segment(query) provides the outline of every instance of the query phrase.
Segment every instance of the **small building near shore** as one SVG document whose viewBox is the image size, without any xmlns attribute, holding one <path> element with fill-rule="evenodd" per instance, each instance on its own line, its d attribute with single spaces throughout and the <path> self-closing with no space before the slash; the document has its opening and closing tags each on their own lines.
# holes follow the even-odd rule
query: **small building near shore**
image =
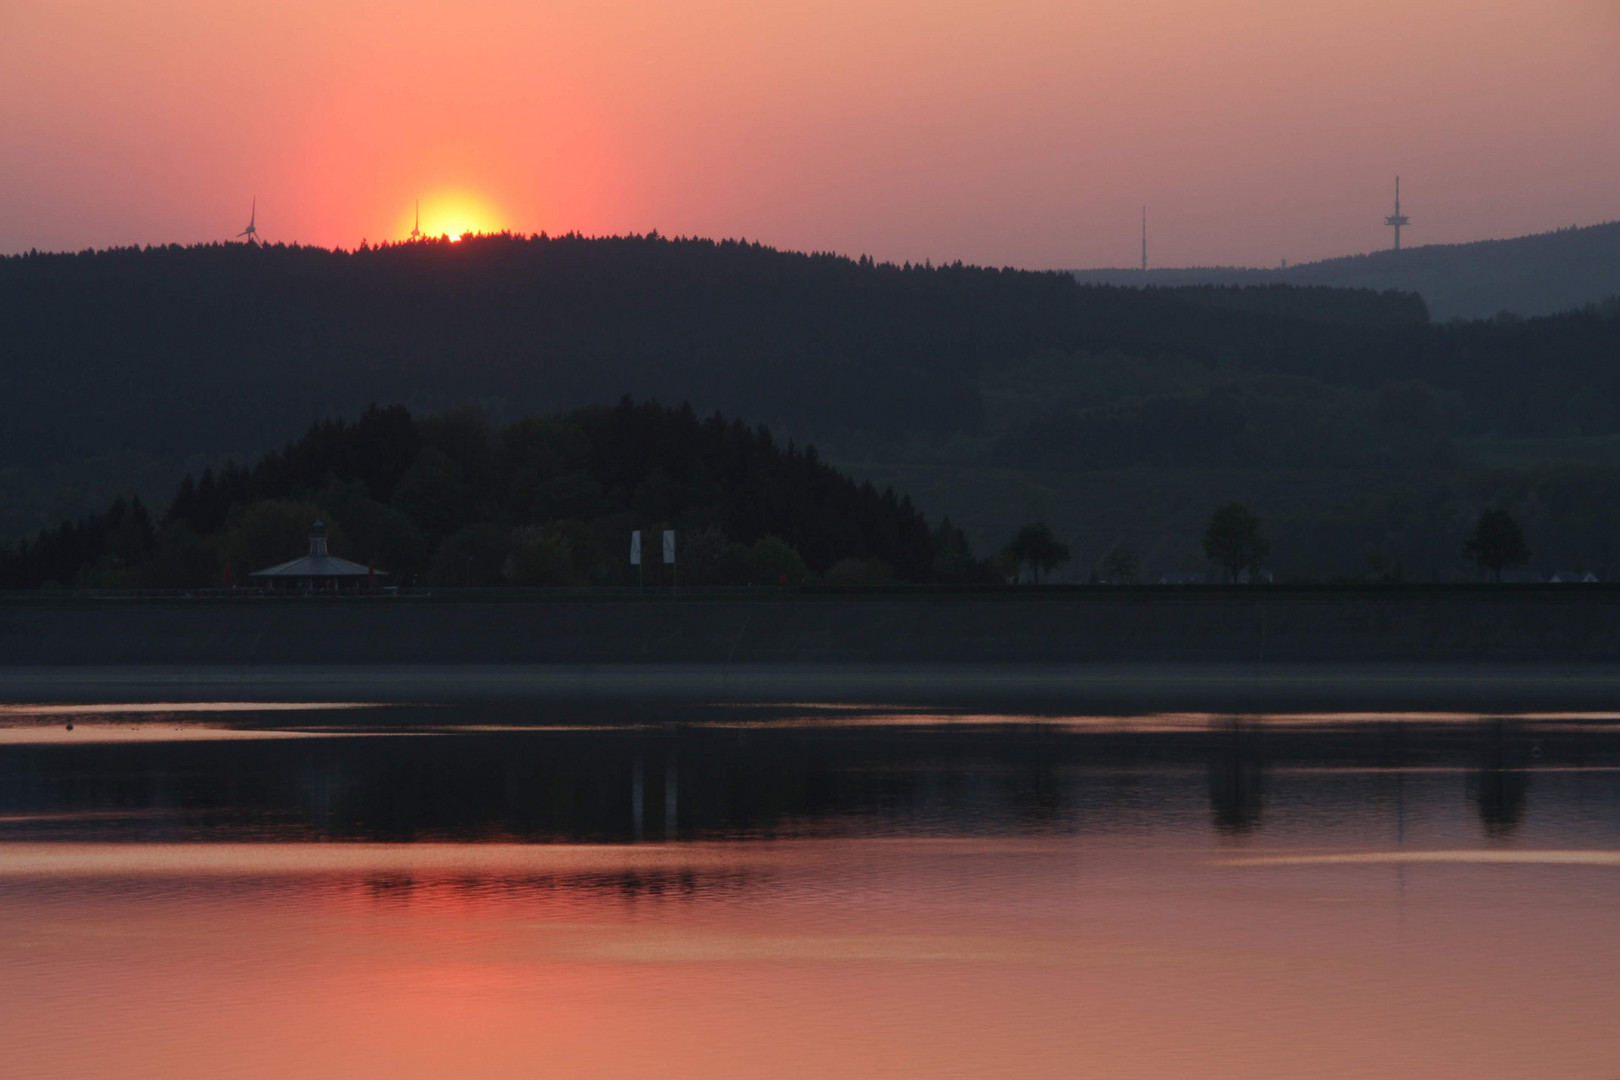
<svg viewBox="0 0 1620 1080">
<path fill-rule="evenodd" d="M 375 587 L 379 579 L 386 577 L 386 572 L 328 554 L 326 528 L 319 520 L 312 524 L 309 540 L 310 548 L 306 556 L 251 573 L 250 580 L 255 584 L 274 589 L 300 591 L 359 591 Z"/>
</svg>

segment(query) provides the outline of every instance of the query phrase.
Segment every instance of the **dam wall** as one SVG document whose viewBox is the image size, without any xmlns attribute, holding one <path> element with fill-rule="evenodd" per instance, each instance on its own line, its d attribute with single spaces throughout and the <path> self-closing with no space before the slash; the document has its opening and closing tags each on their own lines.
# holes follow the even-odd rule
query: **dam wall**
<svg viewBox="0 0 1620 1080">
<path fill-rule="evenodd" d="M 1214 664 L 1379 663 L 1412 664 L 1620 664 L 1620 589 L 1587 586 L 1346 590 L 1288 588 L 1017 590 L 980 593 L 824 594 L 589 596 L 149 599 L 29 596 L 0 600 L 0 667 L 147 665 L 839 665 L 1076 664 L 1133 662 Z"/>
</svg>

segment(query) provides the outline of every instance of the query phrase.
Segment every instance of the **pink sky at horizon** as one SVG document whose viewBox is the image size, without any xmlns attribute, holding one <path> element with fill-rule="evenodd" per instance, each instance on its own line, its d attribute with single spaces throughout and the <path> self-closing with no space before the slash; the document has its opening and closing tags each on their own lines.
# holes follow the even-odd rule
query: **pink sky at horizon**
<svg viewBox="0 0 1620 1080">
<path fill-rule="evenodd" d="M 1402 174 L 1408 245 L 1502 237 L 1620 218 L 1620 3 L 1615 0 L 1138 0 L 1132 4 L 1057 0 L 785 0 L 747 5 L 723 0 L 469 0 L 454 5 L 420 0 L 0 1 L 0 252 L 225 239 L 243 228 L 253 196 L 266 239 L 344 246 L 405 236 L 418 196 L 426 232 L 471 228 L 744 237 L 787 248 L 1038 268 L 1135 265 L 1142 205 L 1148 205 L 1153 265 L 1276 265 L 1382 248 L 1394 174 Z"/>
</svg>

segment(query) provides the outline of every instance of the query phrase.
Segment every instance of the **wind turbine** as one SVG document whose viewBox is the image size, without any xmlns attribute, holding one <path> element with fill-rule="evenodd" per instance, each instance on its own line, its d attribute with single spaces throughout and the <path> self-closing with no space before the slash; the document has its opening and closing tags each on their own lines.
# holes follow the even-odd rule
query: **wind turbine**
<svg viewBox="0 0 1620 1080">
<path fill-rule="evenodd" d="M 256 227 L 256 196 L 254 196 L 252 206 L 250 213 L 250 221 L 247 227 L 241 233 L 237 234 L 236 238 L 248 237 L 248 243 L 252 244 L 258 241 L 258 233 Z"/>
<path fill-rule="evenodd" d="M 409 236 L 414 240 L 419 239 L 421 235 L 419 228 L 419 199 L 416 199 L 416 206 L 415 221 Z"/>
</svg>

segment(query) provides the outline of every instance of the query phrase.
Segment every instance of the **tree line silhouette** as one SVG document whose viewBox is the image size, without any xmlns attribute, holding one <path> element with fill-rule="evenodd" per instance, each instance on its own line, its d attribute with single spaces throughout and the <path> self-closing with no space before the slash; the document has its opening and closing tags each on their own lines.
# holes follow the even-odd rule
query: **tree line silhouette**
<svg viewBox="0 0 1620 1080">
<path fill-rule="evenodd" d="M 249 465 L 237 463 L 184 478 L 166 509 L 156 519 L 137 501 L 118 500 L 106 512 L 66 523 L 0 552 L 0 587 L 81 586 L 203 587 L 246 582 L 248 572 L 302 554 L 313 517 L 328 522 L 333 553 L 390 570 L 394 581 L 465 585 L 626 584 L 638 580 L 628 562 L 630 531 L 677 529 L 681 581 L 693 584 L 776 584 L 817 578 L 854 583 L 988 580 L 991 574 L 948 520 L 932 526 L 905 497 L 851 480 L 823 462 L 814 448 L 778 444 L 766 428 L 624 397 L 616 407 L 595 407 L 498 426 L 471 407 L 420 419 L 401 406 L 369 408 L 354 421 L 319 421 L 301 438 Z M 658 549 L 648 544 L 649 570 L 663 575 Z"/>
<path fill-rule="evenodd" d="M 217 464 L 231 455 L 250 459 L 321 417 L 355 416 L 372 400 L 400 401 L 421 418 L 476 400 L 493 424 L 613 400 L 624 390 L 744 417 L 876 475 L 935 467 L 926 489 L 992 551 L 1021 524 L 963 476 L 988 467 L 1031 474 L 1124 471 L 1118 482 L 1053 484 L 1079 520 L 1109 523 L 1076 545 L 1075 561 L 1088 568 L 1127 534 L 1142 546 L 1139 562 L 1153 574 L 1196 557 L 1193 529 L 1172 533 L 1131 495 L 1166 478 L 1175 490 L 1243 499 L 1267 513 L 1290 575 L 1331 576 L 1386 557 L 1427 578 L 1451 572 L 1462 536 L 1484 505 L 1512 505 L 1538 552 L 1563 564 L 1615 565 L 1614 467 L 1542 467 L 1533 440 L 1620 433 L 1620 304 L 1544 318 L 1433 325 L 1415 294 L 1271 285 L 1140 289 L 1080 285 L 1064 274 L 963 266 L 910 265 L 652 235 L 614 238 L 496 236 L 332 251 L 294 246 L 201 245 L 0 258 L 0 488 L 0 540 L 75 517 L 77 530 L 106 515 L 107 492 L 140 490 L 159 519 L 175 477 L 213 461 L 215 486 L 240 483 Z M 442 538 L 387 548 L 388 567 L 416 565 L 428 576 Z M 504 542 L 489 534 L 458 556 L 464 575 L 485 576 Z M 531 544 L 523 571 L 546 575 L 559 558 L 556 538 Z M 426 492 L 448 484 L 425 464 L 405 491 L 435 521 Z M 403 475 L 414 455 L 383 454 Z M 322 477 L 282 490 L 322 491 Z M 1192 471 L 1244 470 L 1207 481 Z M 565 482 L 543 495 L 568 504 Z"/>
<path fill-rule="evenodd" d="M 1267 567 L 1272 544 L 1262 533 L 1262 519 L 1243 503 L 1231 502 L 1216 507 L 1207 521 L 1201 543 L 1203 554 L 1229 584 L 1270 582 L 1276 580 Z M 1507 510 L 1497 507 L 1483 510 L 1462 546 L 1461 555 L 1501 584 L 1504 572 L 1528 566 L 1532 555 L 1519 521 Z M 1044 520 L 1024 524 L 991 565 L 1008 582 L 1021 582 L 1026 568 L 1034 584 L 1072 557 L 1069 545 L 1059 542 L 1051 527 Z M 1129 542 L 1119 542 L 1103 555 L 1090 577 L 1090 584 L 1132 585 L 1140 582 L 1140 556 Z M 1405 570 L 1398 562 L 1374 560 L 1372 582 L 1393 584 L 1405 581 Z"/>
<path fill-rule="evenodd" d="M 1402 380 L 1430 387 L 1469 430 L 1502 433 L 1620 431 L 1620 320 L 1603 308 L 1521 321 L 1431 325 L 1415 295 L 1279 287 L 1140 289 L 1079 285 L 1069 275 L 967 266 L 897 265 L 831 255 L 786 253 L 748 242 L 671 239 L 654 235 L 610 238 L 496 236 L 335 251 L 295 246 L 208 245 L 0 257 L 0 368 L 7 380 L 0 462 L 35 462 L 127 451 L 188 454 L 270 446 L 318 416 L 351 415 L 379 397 L 433 412 L 471 399 L 492 402 L 510 416 L 612 400 L 623 390 L 754 418 L 803 440 L 856 436 L 890 440 L 986 431 L 984 376 L 1034 355 L 1120 355 L 1146 362 L 1178 359 L 1227 377 L 1306 380 L 1313 387 L 1365 395 Z M 1080 434 L 1073 456 L 1104 464 L 1107 439 L 1083 434 L 1115 417 L 1058 410 Z M 1230 427 L 1231 401 L 1173 390 L 1154 394 Z M 1139 404 L 1145 426 L 1159 427 L 1161 405 Z"/>
</svg>

